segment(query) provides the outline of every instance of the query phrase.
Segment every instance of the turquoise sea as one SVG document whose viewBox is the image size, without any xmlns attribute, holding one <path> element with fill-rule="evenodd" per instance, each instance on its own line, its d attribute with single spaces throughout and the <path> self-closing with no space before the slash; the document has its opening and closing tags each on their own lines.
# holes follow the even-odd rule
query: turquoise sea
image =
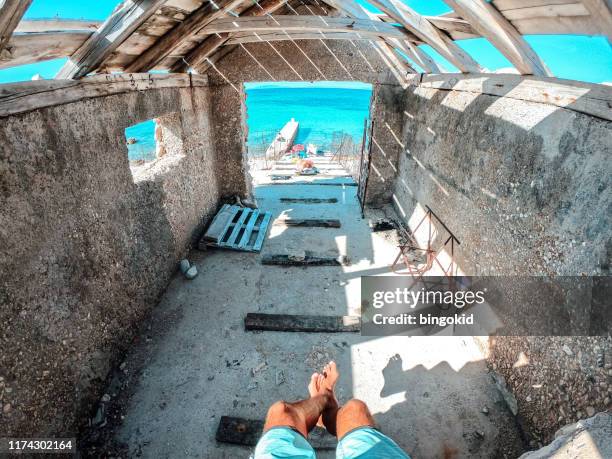
<svg viewBox="0 0 612 459">
<path fill-rule="evenodd" d="M 303 84 L 299 86 L 284 85 L 282 86 L 271 84 L 246 85 L 247 122 L 249 127 L 248 145 L 252 148 L 259 148 L 270 143 L 274 136 L 292 117 L 300 123 L 296 143 L 313 143 L 324 150 L 329 148 L 334 133 L 341 131 L 352 136 L 357 144 L 362 138 L 364 119 L 368 117 L 371 94 L 371 88 L 365 84 L 352 87 L 333 87 Z M 126 138 L 134 137 L 138 142 L 128 146 L 130 160 L 155 158 L 154 122 L 150 120 L 126 129 Z"/>
<path fill-rule="evenodd" d="M 299 122 L 299 127 L 296 143 L 306 144 L 313 143 L 323 150 L 329 148 L 334 132 L 341 131 L 351 135 L 356 143 L 360 142 L 363 131 L 364 119 L 368 117 L 371 94 L 371 88 L 345 88 L 323 87 L 313 85 L 309 87 L 259 87 L 246 89 L 247 122 L 249 127 L 248 144 L 252 147 L 258 147 L 271 142 L 275 134 L 292 118 Z"/>
</svg>

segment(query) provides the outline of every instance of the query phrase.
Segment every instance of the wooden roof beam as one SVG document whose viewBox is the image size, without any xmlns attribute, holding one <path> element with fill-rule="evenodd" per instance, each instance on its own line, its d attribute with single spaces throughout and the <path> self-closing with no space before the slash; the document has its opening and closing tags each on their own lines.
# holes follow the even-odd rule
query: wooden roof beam
<svg viewBox="0 0 612 459">
<path fill-rule="evenodd" d="M 539 76 L 551 76 L 550 72 L 544 63 L 516 29 L 493 5 L 483 0 L 444 0 L 449 6 L 468 22 L 509 60 L 520 73 L 526 75 L 531 74 Z"/>
<path fill-rule="evenodd" d="M 26 11 L 32 2 L 32 0 L 4 0 L 0 6 L 0 53 L 6 46 Z"/>
<path fill-rule="evenodd" d="M 200 44 L 190 51 L 183 59 L 176 62 L 171 69 L 172 72 L 186 72 L 190 67 L 195 68 L 201 65 L 204 61 L 215 53 L 230 37 L 230 33 L 223 33 L 221 34 L 211 35 Z M 240 17 L 255 17 L 270 14 L 282 7 L 287 0 L 262 0 L 244 12 Z"/>
<path fill-rule="evenodd" d="M 447 35 L 418 13 L 407 6 L 400 0 L 370 0 L 370 3 L 380 9 L 399 23 L 405 28 L 416 35 L 422 40 L 433 48 L 462 72 L 479 72 L 482 70 L 478 63 L 473 59 L 462 49 Z"/>
<path fill-rule="evenodd" d="M 119 46 L 161 6 L 167 0 L 124 0 L 92 36 L 71 56 L 69 60 L 56 75 L 56 79 L 78 79 L 97 69 L 112 52 Z"/>
<path fill-rule="evenodd" d="M 601 32 L 607 36 L 609 42 L 612 44 L 612 0 L 582 0 L 582 2 L 590 14 L 593 21 L 598 25 Z"/>
<path fill-rule="evenodd" d="M 147 71 L 153 68 L 167 56 L 171 54 L 172 50 L 194 37 L 197 32 L 215 20 L 224 16 L 235 8 L 244 3 L 244 0 L 222 0 L 217 4 L 210 2 L 206 3 L 192 13 L 183 21 L 160 38 L 150 47 L 125 68 L 125 72 L 133 73 Z"/>
<path fill-rule="evenodd" d="M 352 32 L 367 36 L 397 38 L 403 38 L 403 33 L 396 27 L 382 22 L 362 19 L 342 18 L 324 16 L 278 15 L 271 17 L 246 17 L 217 19 L 202 29 L 200 33 L 207 34 L 241 32 L 269 32 L 276 31 L 299 32 Z"/>
<path fill-rule="evenodd" d="M 22 20 L 14 31 L 17 33 L 52 32 L 59 32 L 88 31 L 95 32 L 99 27 L 103 23 L 99 21 L 74 19 L 44 19 Z"/>
<path fill-rule="evenodd" d="M 67 32 L 46 32 L 36 33 L 14 34 L 8 44 L 5 52 L 0 54 L 0 68 L 5 68 L 38 62 L 51 59 L 62 58 L 69 56 L 74 52 L 91 36 L 92 32 L 88 31 L 69 31 Z"/>
</svg>

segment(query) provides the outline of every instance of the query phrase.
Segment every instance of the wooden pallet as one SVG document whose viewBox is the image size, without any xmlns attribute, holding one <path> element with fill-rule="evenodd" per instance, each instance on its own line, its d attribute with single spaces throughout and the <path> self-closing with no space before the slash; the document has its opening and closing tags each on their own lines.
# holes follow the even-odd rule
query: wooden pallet
<svg viewBox="0 0 612 459">
<path fill-rule="evenodd" d="M 237 205 L 231 205 L 225 204 L 218 212 L 199 244 L 200 247 L 214 247 L 251 252 L 259 252 L 262 247 L 272 215 L 271 212 L 263 212 L 258 209 L 243 208 Z"/>
</svg>

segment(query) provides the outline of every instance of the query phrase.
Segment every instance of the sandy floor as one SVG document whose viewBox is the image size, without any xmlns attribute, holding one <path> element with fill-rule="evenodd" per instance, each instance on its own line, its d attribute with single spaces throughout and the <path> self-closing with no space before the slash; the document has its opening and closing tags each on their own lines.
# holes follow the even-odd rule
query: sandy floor
<svg viewBox="0 0 612 459">
<path fill-rule="evenodd" d="M 190 254 L 201 274 L 191 282 L 177 274 L 153 314 L 138 344 L 129 353 L 120 380 L 111 396 L 122 402 L 123 421 L 114 429 L 114 441 L 127 444 L 131 456 L 152 457 L 245 458 L 251 454 L 249 448 L 216 443 L 215 432 L 221 415 L 263 419 L 270 404 L 279 399 L 294 400 L 305 397 L 308 376 L 332 358 L 342 371 L 337 393 L 341 402 L 355 396 L 367 402 L 382 430 L 393 438 L 415 458 L 467 458 L 516 457 L 522 452 L 517 430 L 488 373 L 479 348 L 471 337 L 393 337 L 372 339 L 355 334 L 271 333 L 244 332 L 243 321 L 246 312 L 263 312 L 342 315 L 359 313 L 360 275 L 386 275 L 397 252 L 393 232 L 372 233 L 367 223 L 393 210 L 368 211 L 365 219 L 361 219 L 355 186 L 273 185 L 259 172 L 255 190 L 259 208 L 294 218 L 339 218 L 343 225 L 338 229 L 310 228 L 305 229 L 272 226 L 261 254 L 214 250 Z M 351 265 L 339 267 L 269 267 L 260 265 L 260 255 L 285 253 L 304 249 L 320 253 L 349 256 Z M 338 204 L 281 204 L 279 197 L 338 198 Z M 333 452 L 321 451 L 317 457 L 334 457 Z"/>
</svg>

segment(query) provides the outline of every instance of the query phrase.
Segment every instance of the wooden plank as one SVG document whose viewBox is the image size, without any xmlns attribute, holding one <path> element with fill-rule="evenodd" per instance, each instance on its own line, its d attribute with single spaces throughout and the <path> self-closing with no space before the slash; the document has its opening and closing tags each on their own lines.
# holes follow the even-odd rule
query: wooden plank
<svg viewBox="0 0 612 459">
<path fill-rule="evenodd" d="M 80 32 L 50 32 L 18 34 L 14 34 L 8 43 L 4 51 L 0 53 L 0 68 L 4 68 L 33 63 L 57 58 L 61 58 L 69 56 L 77 50 L 91 36 L 91 32 L 85 31 Z"/>
<path fill-rule="evenodd" d="M 56 79 L 78 79 L 97 69 L 104 61 L 119 46 L 163 4 L 166 0 L 125 0 L 100 27 L 72 56 L 57 74 Z"/>
<path fill-rule="evenodd" d="M 291 182 L 277 182 L 266 184 L 266 186 L 274 186 L 289 185 L 312 186 L 357 186 L 356 182 L 336 183 L 332 183 L 320 181 L 307 182 L 305 181 L 295 181 Z"/>
<path fill-rule="evenodd" d="M 264 241 L 267 234 L 267 230 L 272 216 L 270 212 L 266 212 L 259 226 L 259 230 L 256 241 L 253 246 L 253 251 L 259 252 L 261 249 Z"/>
<path fill-rule="evenodd" d="M 243 228 L 244 222 L 251 212 L 251 209 L 247 208 L 243 208 L 239 216 L 238 220 L 235 224 L 231 233 L 227 241 L 222 241 L 224 245 L 232 246 L 236 245 L 236 240 L 240 232 Z"/>
<path fill-rule="evenodd" d="M 348 32 L 294 32 L 290 33 L 282 32 L 266 32 L 262 33 L 250 33 L 230 34 L 230 39 L 223 46 L 229 46 L 244 43 L 259 43 L 271 41 L 318 40 L 352 40 L 356 41 L 363 40 L 370 40 L 383 41 L 382 37 L 365 36 L 358 33 Z"/>
<path fill-rule="evenodd" d="M 256 445 L 263 432 L 264 421 L 225 416 L 222 416 L 217 429 L 215 438 L 219 442 L 252 447 Z M 315 427 L 308 436 L 308 441 L 315 450 L 334 450 L 337 444 L 336 438 L 329 434 L 323 428 Z"/>
<path fill-rule="evenodd" d="M 211 56 L 230 38 L 230 34 L 218 34 L 207 38 L 199 45 L 193 49 L 182 59 L 178 61 L 172 66 L 171 71 L 176 72 L 183 72 L 188 70 L 189 66 L 196 68 L 201 72 L 205 71 L 205 68 L 198 68 L 203 64 L 205 60 Z M 246 10 L 241 16 L 244 17 L 255 17 L 270 14 L 282 7 L 286 0 L 263 0 Z"/>
<path fill-rule="evenodd" d="M 598 24 L 599 32 L 607 36 L 609 43 L 612 43 L 612 0 L 582 0 L 582 2 L 589 12 L 594 23 Z"/>
<path fill-rule="evenodd" d="M 564 17 L 587 16 L 590 14 L 582 2 L 575 2 L 570 4 L 552 4 L 527 8 L 511 9 L 506 10 L 502 13 L 507 19 L 512 21 L 524 19 L 544 18 L 545 17 L 555 18 Z"/>
<path fill-rule="evenodd" d="M 32 2 L 32 0 L 4 0 L 0 5 L 0 54 L 9 42 L 12 36 L 14 31 Z"/>
<path fill-rule="evenodd" d="M 0 117 L 18 114 L 42 108 L 75 102 L 80 100 L 136 91 L 140 91 L 152 89 L 202 87 L 208 85 L 206 76 L 180 74 L 106 74 L 86 77 L 79 81 L 71 80 L 45 80 L 6 84 L 0 85 Z"/>
<path fill-rule="evenodd" d="M 243 235 L 238 245 L 239 248 L 245 248 L 248 244 L 251 238 L 253 231 L 255 227 L 255 224 L 258 219 L 260 213 L 259 209 L 255 209 L 251 214 L 250 218 L 245 227 Z"/>
<path fill-rule="evenodd" d="M 376 37 L 381 36 L 388 37 L 403 38 L 404 36 L 398 28 L 380 21 L 374 21 L 367 19 L 355 19 L 323 16 L 314 16 L 276 15 L 272 17 L 255 17 L 223 18 L 218 19 L 201 29 L 200 34 L 230 33 L 239 31 L 244 32 L 307 32 L 349 32 Z"/>
<path fill-rule="evenodd" d="M 337 198 L 280 198 L 280 202 L 287 203 L 299 203 L 308 204 L 335 203 L 339 202 Z"/>
<path fill-rule="evenodd" d="M 300 266 L 341 266 L 344 264 L 344 260 L 339 257 L 320 257 L 306 251 L 304 257 L 302 258 L 286 254 L 270 254 L 262 257 L 261 262 L 264 265 Z"/>
<path fill-rule="evenodd" d="M 418 85 L 427 88 L 472 92 L 554 105 L 567 109 L 612 121 L 612 87 L 604 85 L 580 82 L 547 77 L 527 77 L 518 75 L 500 74 L 458 75 L 423 75 L 421 81 Z"/>
<path fill-rule="evenodd" d="M 473 59 L 451 39 L 426 19 L 405 4 L 400 0 L 372 0 L 369 2 L 380 9 L 398 22 L 405 28 L 427 43 L 450 62 L 463 72 L 480 72 L 481 69 L 478 63 Z"/>
<path fill-rule="evenodd" d="M 341 224 L 340 220 L 334 219 L 302 219 L 285 218 L 281 219 L 274 220 L 274 226 L 301 227 L 311 227 L 334 228 L 340 228 Z"/>
<path fill-rule="evenodd" d="M 221 241 L 227 231 L 240 207 L 238 206 L 231 206 L 228 204 L 224 204 L 214 217 L 209 227 L 202 238 L 208 241 L 217 242 Z"/>
<path fill-rule="evenodd" d="M 470 24 L 470 23 L 463 19 L 435 16 L 425 16 L 423 17 L 440 29 L 446 31 L 453 36 L 453 33 L 461 33 L 463 38 L 474 37 L 479 37 L 480 35 Z"/>
<path fill-rule="evenodd" d="M 347 332 L 359 332 L 361 328 L 360 317 L 356 316 L 330 316 L 308 315 L 273 314 L 255 313 L 247 313 L 244 323 L 246 331 L 262 330 L 267 331 L 296 332 L 317 332 L 324 333 Z"/>
<path fill-rule="evenodd" d="M 51 32 L 82 31 L 88 31 L 93 32 L 97 30 L 102 23 L 101 21 L 74 19 L 68 19 L 55 18 L 51 19 L 38 19 L 22 20 L 17 26 L 15 33 Z"/>
<path fill-rule="evenodd" d="M 154 67 L 175 49 L 193 38 L 198 31 L 215 20 L 225 15 L 230 11 L 244 2 L 244 0 L 222 0 L 218 3 L 209 2 L 204 4 L 190 15 L 183 21 L 157 40 L 154 45 L 150 47 L 125 68 L 125 72 L 138 72 L 147 71 Z"/>
<path fill-rule="evenodd" d="M 484 0 L 444 0 L 454 11 L 458 13 L 507 58 L 521 74 L 531 74 L 539 76 L 548 76 L 552 75 L 544 63 L 509 21 L 489 3 Z"/>
</svg>

